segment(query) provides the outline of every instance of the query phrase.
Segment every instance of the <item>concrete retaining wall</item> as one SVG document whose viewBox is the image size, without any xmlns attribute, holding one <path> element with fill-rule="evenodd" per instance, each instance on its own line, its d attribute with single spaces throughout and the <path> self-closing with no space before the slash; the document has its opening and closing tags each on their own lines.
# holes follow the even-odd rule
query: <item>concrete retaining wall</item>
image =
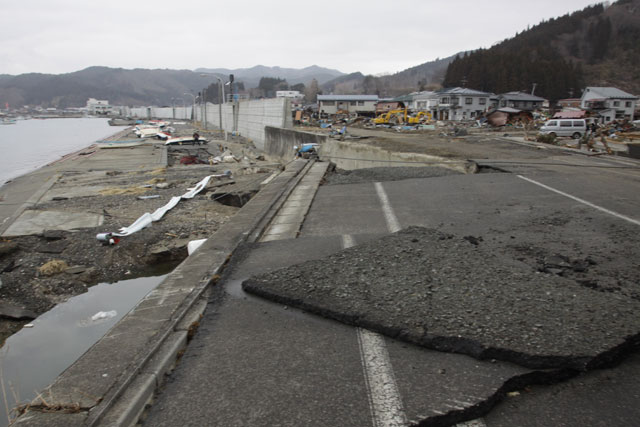
<svg viewBox="0 0 640 427">
<path fill-rule="evenodd" d="M 196 107 L 196 120 L 211 128 L 220 128 L 220 111 L 222 115 L 222 124 L 221 128 L 228 132 L 236 131 L 241 135 L 252 140 L 258 149 L 264 149 L 265 139 L 265 126 L 284 128 L 292 127 L 291 107 L 290 100 L 283 98 L 272 99 L 241 101 L 223 104 L 221 112 L 219 105 L 208 103 L 204 106 Z M 206 121 L 201 120 L 206 117 Z"/>
<path fill-rule="evenodd" d="M 449 168 L 464 173 L 475 173 L 477 167 L 475 163 L 463 160 L 454 160 L 423 154 L 413 153 L 393 152 L 361 143 L 329 139 L 319 147 L 319 156 L 321 160 L 334 162 L 339 169 L 350 170 L 375 167 L 414 167 L 439 166 Z"/>
<path fill-rule="evenodd" d="M 290 160 L 295 156 L 294 146 L 300 147 L 304 144 L 313 143 L 322 145 L 328 140 L 328 136 L 295 130 L 266 126 L 265 129 L 265 137 L 264 150 L 266 154 L 272 157 L 284 160 Z"/>
</svg>

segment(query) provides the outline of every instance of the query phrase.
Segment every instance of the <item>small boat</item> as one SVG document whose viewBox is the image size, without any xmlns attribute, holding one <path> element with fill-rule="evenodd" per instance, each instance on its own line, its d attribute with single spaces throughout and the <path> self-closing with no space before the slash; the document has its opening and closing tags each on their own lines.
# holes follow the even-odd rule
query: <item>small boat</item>
<svg viewBox="0 0 640 427">
<path fill-rule="evenodd" d="M 7 125 L 16 124 L 17 121 L 15 119 L 9 118 L 3 118 L 0 122 L 0 124 L 5 125 Z"/>
<path fill-rule="evenodd" d="M 167 140 L 164 145 L 199 145 L 206 144 L 209 142 L 205 139 L 200 137 L 197 138 L 192 136 L 182 137 L 172 138 Z"/>
<path fill-rule="evenodd" d="M 112 118 L 108 120 L 108 124 L 112 126 L 130 126 L 136 124 L 136 120 L 132 119 L 118 118 Z"/>
<path fill-rule="evenodd" d="M 133 132 L 140 138 L 152 138 L 156 137 L 159 132 L 161 132 L 161 128 L 153 126 L 155 127 L 137 127 L 135 131 Z"/>
</svg>

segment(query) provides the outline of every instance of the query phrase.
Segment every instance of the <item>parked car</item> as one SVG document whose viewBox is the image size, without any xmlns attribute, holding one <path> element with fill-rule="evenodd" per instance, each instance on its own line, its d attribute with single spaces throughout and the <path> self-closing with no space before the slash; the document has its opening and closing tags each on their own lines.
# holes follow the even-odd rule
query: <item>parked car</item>
<svg viewBox="0 0 640 427">
<path fill-rule="evenodd" d="M 586 133 L 587 129 L 586 121 L 583 119 L 552 119 L 548 121 L 539 129 L 540 133 L 556 136 L 556 137 L 563 136 L 571 137 L 575 139 L 579 139 Z"/>
</svg>

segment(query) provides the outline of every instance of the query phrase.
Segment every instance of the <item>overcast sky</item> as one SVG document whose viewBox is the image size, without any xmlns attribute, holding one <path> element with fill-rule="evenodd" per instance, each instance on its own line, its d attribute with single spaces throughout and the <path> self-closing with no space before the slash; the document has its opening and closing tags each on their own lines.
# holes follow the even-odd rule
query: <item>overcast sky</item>
<svg viewBox="0 0 640 427">
<path fill-rule="evenodd" d="M 497 0 L 489 1 L 467 0 L 419 0 L 409 1 L 369 0 L 365 1 L 329 0 L 311 2 L 298 0 L 126 0 L 93 1 L 89 0 L 0 0 L 0 74 L 43 73 L 66 73 L 97 65 L 112 67 L 190 69 L 201 68 L 244 68 L 259 65 L 301 68 L 315 64 L 348 73 L 358 71 L 368 74 L 392 73 L 438 58 L 446 57 L 461 51 L 490 46 L 541 21 L 581 9 L 596 2 L 584 0 Z"/>
</svg>

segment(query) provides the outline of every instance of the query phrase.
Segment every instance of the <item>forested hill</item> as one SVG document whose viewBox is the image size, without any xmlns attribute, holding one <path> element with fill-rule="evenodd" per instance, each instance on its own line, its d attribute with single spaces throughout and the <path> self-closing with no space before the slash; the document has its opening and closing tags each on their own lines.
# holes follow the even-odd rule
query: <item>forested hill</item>
<svg viewBox="0 0 640 427">
<path fill-rule="evenodd" d="M 543 22 L 489 49 L 482 49 L 460 56 L 449 65 L 444 80 L 444 87 L 464 86 L 480 90 L 497 93 L 519 90 L 530 92 L 536 83 L 535 94 L 553 101 L 564 98 L 581 96 L 582 89 L 587 86 L 613 86 L 634 94 L 640 94 L 640 4 L 640 0 L 620 0 L 608 7 L 601 4 L 594 5 L 577 12 Z"/>
</svg>

